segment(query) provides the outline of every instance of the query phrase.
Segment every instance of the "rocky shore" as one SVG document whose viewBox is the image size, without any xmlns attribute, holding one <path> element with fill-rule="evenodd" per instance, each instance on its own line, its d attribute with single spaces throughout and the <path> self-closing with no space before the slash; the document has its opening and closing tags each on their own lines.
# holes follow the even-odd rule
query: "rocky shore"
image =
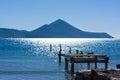
<svg viewBox="0 0 120 80">
<path fill-rule="evenodd" d="M 75 80 L 120 80 L 120 69 L 93 69 L 91 70 L 84 70 L 76 72 L 76 75 Z"/>
</svg>

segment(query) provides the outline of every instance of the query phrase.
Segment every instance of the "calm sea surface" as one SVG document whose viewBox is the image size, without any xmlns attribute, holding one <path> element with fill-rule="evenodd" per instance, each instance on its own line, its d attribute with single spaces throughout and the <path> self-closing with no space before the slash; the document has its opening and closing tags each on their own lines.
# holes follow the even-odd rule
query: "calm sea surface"
<svg viewBox="0 0 120 80">
<path fill-rule="evenodd" d="M 68 80 L 64 69 L 64 58 L 62 58 L 62 62 L 60 66 L 58 63 L 58 57 L 57 55 L 59 51 L 59 46 L 61 43 L 62 47 L 62 53 L 69 53 L 69 49 L 71 46 L 72 50 L 72 53 L 77 53 L 75 52 L 77 49 L 84 52 L 84 54 L 87 54 L 89 52 L 93 52 L 99 54 L 104 54 L 108 55 L 110 59 L 109 62 L 109 68 L 115 68 L 116 66 L 116 64 L 120 64 L 120 39 L 37 39 L 39 38 L 31 39 L 33 38 L 27 39 L 17 38 L 15 39 L 0 39 L 0 80 Z M 78 64 L 80 65 L 75 65 L 75 68 L 79 70 L 80 69 L 86 69 L 87 66 L 84 64 Z M 99 64 L 100 69 L 101 68 L 104 68 L 104 64 Z M 50 53 L 50 43 L 52 46 L 52 50 Z M 94 67 L 92 64 L 90 65 Z"/>
</svg>

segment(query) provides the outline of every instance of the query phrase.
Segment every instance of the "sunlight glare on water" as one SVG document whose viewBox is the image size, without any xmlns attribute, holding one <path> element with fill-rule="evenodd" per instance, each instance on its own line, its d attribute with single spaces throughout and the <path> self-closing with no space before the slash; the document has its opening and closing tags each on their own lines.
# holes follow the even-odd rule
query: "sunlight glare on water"
<svg viewBox="0 0 120 80">
<path fill-rule="evenodd" d="M 32 53 L 32 54 L 37 56 L 42 55 L 44 56 L 45 55 L 49 56 L 54 57 L 58 54 L 59 50 L 60 43 L 62 47 L 62 52 L 65 53 L 65 54 L 69 52 L 70 46 L 72 49 L 72 53 L 76 53 L 75 52 L 78 48 L 80 51 L 84 51 L 85 53 L 89 52 L 93 52 L 91 51 L 97 48 L 95 46 L 99 45 L 99 42 L 100 43 L 103 43 L 101 42 L 105 41 L 105 39 L 94 39 L 92 38 L 93 39 L 85 38 L 81 39 L 77 38 L 23 38 L 19 39 L 15 38 L 17 39 L 11 39 L 22 43 L 22 45 L 30 47 L 29 48 L 28 50 L 30 51 L 27 53 Z M 52 45 L 52 53 L 48 53 L 50 52 L 50 45 Z M 103 45 L 104 47 L 104 44 L 101 45 L 101 44 L 100 45 L 101 46 Z M 106 41 L 107 40 L 109 39 L 106 39 Z"/>
<path fill-rule="evenodd" d="M 86 38 L 22 38 L 21 40 L 30 41 L 36 43 L 39 41 L 42 41 L 43 43 L 54 44 L 70 44 L 79 43 L 77 42 L 81 43 L 90 42 L 96 40 L 103 40 L 101 39 L 96 39 L 92 38 L 94 39 Z M 21 39 L 14 39 L 16 40 L 20 40 Z M 104 38 L 104 40 L 105 40 L 105 39 Z"/>
</svg>

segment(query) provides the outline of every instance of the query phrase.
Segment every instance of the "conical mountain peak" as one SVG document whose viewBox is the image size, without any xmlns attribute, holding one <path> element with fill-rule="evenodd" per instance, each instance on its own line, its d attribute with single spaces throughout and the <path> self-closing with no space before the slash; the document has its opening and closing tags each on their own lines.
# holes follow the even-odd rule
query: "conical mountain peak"
<svg viewBox="0 0 120 80">
<path fill-rule="evenodd" d="M 64 20 L 60 19 L 55 20 L 58 21 L 63 21 L 64 23 Z"/>
<path fill-rule="evenodd" d="M 48 25 L 69 25 L 67 22 L 61 19 L 59 19 L 55 21 Z"/>
<path fill-rule="evenodd" d="M 61 22 L 65 23 L 65 21 L 61 19 L 58 19 L 55 21 L 51 23 L 56 23 Z"/>
</svg>

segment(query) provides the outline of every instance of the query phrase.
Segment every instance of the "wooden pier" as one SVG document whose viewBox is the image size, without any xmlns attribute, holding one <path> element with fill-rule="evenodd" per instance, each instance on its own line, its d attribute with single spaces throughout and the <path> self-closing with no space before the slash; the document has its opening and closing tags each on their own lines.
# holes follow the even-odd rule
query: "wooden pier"
<svg viewBox="0 0 120 80">
<path fill-rule="evenodd" d="M 83 54 L 66 54 L 65 57 L 65 68 L 67 72 L 68 68 L 68 63 L 71 63 L 71 73 L 74 74 L 74 64 L 77 63 L 88 63 L 88 69 L 90 69 L 90 63 L 94 63 L 95 65 L 95 69 L 97 69 L 97 63 L 105 63 L 105 69 L 109 68 L 108 67 L 108 63 L 109 57 L 108 59 L 107 55 L 97 54 L 85 54 L 87 55 Z"/>
<path fill-rule="evenodd" d="M 105 65 L 105 67 L 103 68 L 107 69 L 108 68 L 108 64 L 109 58 L 107 55 L 99 54 L 95 54 L 92 52 L 86 53 L 88 54 L 83 54 L 82 50 L 80 53 L 79 50 L 76 50 L 76 53 L 74 54 L 71 53 L 71 47 L 68 54 L 63 54 L 62 52 L 62 48 L 60 44 L 60 48 L 58 56 L 59 60 L 59 63 L 61 63 L 61 57 L 64 57 L 65 59 L 65 69 L 67 73 L 68 71 L 68 69 L 69 65 L 67 64 L 71 64 L 70 67 L 70 73 L 73 74 L 75 73 L 74 67 L 75 65 L 75 63 L 87 63 L 87 66 L 89 70 L 90 68 L 90 63 L 94 63 L 94 69 L 99 69 L 97 64 L 100 63 L 104 63 Z"/>
</svg>

